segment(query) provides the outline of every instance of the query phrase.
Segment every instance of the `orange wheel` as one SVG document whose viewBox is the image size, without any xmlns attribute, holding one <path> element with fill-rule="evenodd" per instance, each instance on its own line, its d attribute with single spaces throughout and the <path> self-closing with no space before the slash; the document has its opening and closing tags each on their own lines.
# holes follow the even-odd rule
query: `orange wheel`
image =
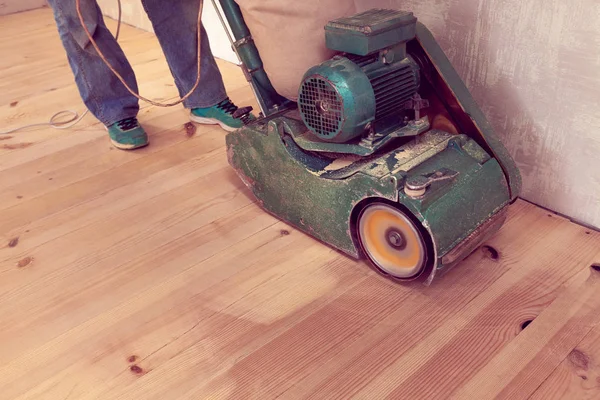
<svg viewBox="0 0 600 400">
<path fill-rule="evenodd" d="M 431 124 L 431 128 L 441 130 L 450 133 L 454 134 L 458 134 L 458 129 L 455 124 L 442 114 L 437 114 L 433 119 Z"/>
<path fill-rule="evenodd" d="M 374 203 L 369 205 L 361 212 L 358 222 L 358 236 L 365 253 L 373 264 L 382 271 L 397 279 L 409 279 L 414 278 L 421 274 L 426 264 L 427 253 L 426 246 L 421 234 L 411 219 L 395 207 L 382 203 Z"/>
</svg>

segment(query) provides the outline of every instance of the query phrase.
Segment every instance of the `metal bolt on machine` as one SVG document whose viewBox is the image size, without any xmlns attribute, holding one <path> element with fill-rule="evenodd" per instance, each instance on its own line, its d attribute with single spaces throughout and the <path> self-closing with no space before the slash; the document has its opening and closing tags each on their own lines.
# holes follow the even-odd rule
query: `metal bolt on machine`
<svg viewBox="0 0 600 400">
<path fill-rule="evenodd" d="M 219 0 L 224 26 L 231 29 L 233 47 L 261 108 L 260 118 L 226 137 L 229 162 L 265 210 L 298 229 L 353 258 L 366 258 L 377 271 L 395 281 L 420 280 L 428 285 L 438 275 L 455 266 L 501 227 L 505 220 L 507 208 L 519 195 L 521 180 L 517 167 L 429 30 L 408 11 L 375 9 L 330 21 L 323 29 L 327 48 L 336 51 L 335 57 L 309 69 L 300 83 L 297 103 L 286 99 L 276 92 L 263 69 L 259 54 L 237 4 L 230 0 Z"/>
</svg>

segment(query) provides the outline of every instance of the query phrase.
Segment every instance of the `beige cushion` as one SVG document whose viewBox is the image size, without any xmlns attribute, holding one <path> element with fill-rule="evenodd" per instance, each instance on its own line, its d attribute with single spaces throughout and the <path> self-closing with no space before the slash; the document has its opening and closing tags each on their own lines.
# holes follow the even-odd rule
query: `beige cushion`
<svg viewBox="0 0 600 400">
<path fill-rule="evenodd" d="M 333 19 L 354 14 L 356 9 L 353 0 L 237 0 L 247 24 L 252 34 L 264 65 L 265 70 L 276 90 L 282 95 L 292 100 L 297 100 L 297 93 L 302 77 L 308 68 L 330 58 L 334 54 L 325 48 L 324 27 L 327 22 Z"/>
</svg>

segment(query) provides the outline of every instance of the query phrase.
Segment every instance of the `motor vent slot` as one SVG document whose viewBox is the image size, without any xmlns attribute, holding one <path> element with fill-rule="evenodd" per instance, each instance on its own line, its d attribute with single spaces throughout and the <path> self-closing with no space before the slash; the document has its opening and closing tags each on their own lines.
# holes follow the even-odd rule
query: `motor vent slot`
<svg viewBox="0 0 600 400">
<path fill-rule="evenodd" d="M 388 72 L 377 77 L 371 80 L 376 100 L 376 119 L 382 118 L 402 111 L 406 102 L 418 91 L 419 85 L 419 76 L 416 68 L 409 64 L 405 64 L 400 67 L 392 69 Z"/>
</svg>

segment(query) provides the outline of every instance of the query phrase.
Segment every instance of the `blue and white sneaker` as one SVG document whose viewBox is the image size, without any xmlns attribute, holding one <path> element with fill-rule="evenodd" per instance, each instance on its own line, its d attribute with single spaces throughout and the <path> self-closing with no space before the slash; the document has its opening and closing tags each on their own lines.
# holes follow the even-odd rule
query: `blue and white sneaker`
<svg viewBox="0 0 600 400">
<path fill-rule="evenodd" d="M 139 123 L 136 117 L 124 119 L 106 127 L 110 137 L 111 142 L 116 148 L 124 150 L 131 150 L 147 146 L 149 143 L 148 135 Z"/>
<path fill-rule="evenodd" d="M 242 127 L 257 118 L 251 114 L 252 107 L 248 107 L 240 108 L 233 104 L 229 98 L 227 98 L 214 106 L 206 108 L 193 108 L 190 112 L 190 117 L 191 121 L 201 124 L 208 124 L 210 125 L 219 124 L 225 131 L 232 132 Z"/>
</svg>

